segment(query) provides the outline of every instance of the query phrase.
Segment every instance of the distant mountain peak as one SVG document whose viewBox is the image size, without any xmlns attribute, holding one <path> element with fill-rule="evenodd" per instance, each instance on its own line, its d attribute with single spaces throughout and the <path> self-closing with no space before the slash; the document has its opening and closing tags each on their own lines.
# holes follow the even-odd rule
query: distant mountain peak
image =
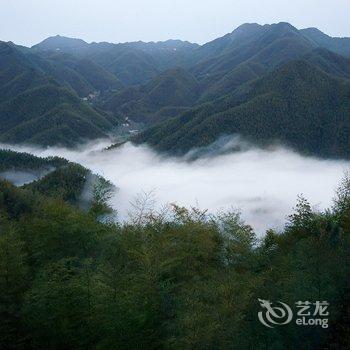
<svg viewBox="0 0 350 350">
<path fill-rule="evenodd" d="M 244 40 L 249 37 L 255 35 L 261 31 L 263 27 L 263 26 L 260 25 L 256 23 L 246 23 L 241 25 L 234 30 L 230 33 L 223 37 L 229 38 L 232 40 Z"/>
<path fill-rule="evenodd" d="M 287 22 L 278 22 L 280 23 L 276 23 L 268 25 L 266 27 L 273 31 L 278 32 L 282 34 L 289 33 L 295 33 L 299 34 L 299 30 L 291 24 Z"/>
<path fill-rule="evenodd" d="M 302 29 L 301 28 L 300 33 L 306 37 L 310 40 L 318 44 L 327 42 L 328 41 L 332 39 L 333 38 L 329 36 L 318 29 L 313 27 L 310 28 Z"/>
<path fill-rule="evenodd" d="M 315 45 L 321 47 L 323 47 L 337 53 L 345 56 L 350 58 L 350 38 L 344 37 L 333 37 L 326 34 L 316 28 L 308 28 L 300 30 L 301 34 Z"/>
<path fill-rule="evenodd" d="M 246 23 L 241 25 L 235 29 L 232 33 L 240 33 L 244 32 L 257 30 L 265 28 L 272 28 L 285 29 L 289 29 L 294 31 L 298 31 L 298 29 L 291 24 L 287 22 L 280 22 L 276 23 L 261 25 L 257 23 Z"/>
<path fill-rule="evenodd" d="M 261 25 L 256 23 L 246 23 L 238 27 L 231 33 L 226 35 L 224 38 L 230 38 L 231 41 L 240 41 L 249 40 L 249 38 L 253 38 L 261 34 L 268 32 L 274 32 L 279 33 L 283 35 L 287 33 L 298 33 L 298 29 L 289 23 L 285 22 L 280 22 L 278 23 Z"/>
<path fill-rule="evenodd" d="M 57 36 L 52 36 L 45 39 L 41 42 L 40 43 L 33 46 L 32 48 L 37 48 L 43 50 L 54 50 L 59 49 L 67 51 L 71 51 L 80 50 L 85 48 L 89 46 L 89 44 L 83 40 L 81 39 L 67 37 L 59 35 L 55 35 Z"/>
<path fill-rule="evenodd" d="M 322 31 L 315 27 L 311 27 L 303 29 L 299 30 L 302 32 L 306 32 L 320 35 L 324 36 L 329 37 L 328 35 L 322 32 Z"/>
<path fill-rule="evenodd" d="M 271 26 L 275 26 L 287 28 L 293 29 L 297 30 L 293 25 L 288 22 L 286 22 L 282 21 L 277 23 L 271 24 Z"/>
<path fill-rule="evenodd" d="M 233 32 L 242 32 L 253 29 L 261 28 L 262 26 L 257 23 L 245 23 L 241 25 L 236 28 Z"/>
</svg>

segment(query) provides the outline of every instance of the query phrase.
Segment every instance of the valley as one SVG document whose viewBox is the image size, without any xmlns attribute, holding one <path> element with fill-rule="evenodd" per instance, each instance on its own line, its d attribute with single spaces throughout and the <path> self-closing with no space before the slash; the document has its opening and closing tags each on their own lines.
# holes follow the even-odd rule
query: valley
<svg viewBox="0 0 350 350">
<path fill-rule="evenodd" d="M 82 40 L 58 36 L 51 37 L 30 48 L 2 42 L 0 46 L 0 79 L 1 86 L 0 113 L 0 142 L 34 144 L 42 146 L 72 146 L 94 139 L 120 136 L 123 125 L 136 124 L 125 132 L 134 143 L 147 143 L 159 151 L 171 154 L 184 154 L 193 148 L 209 145 L 221 136 L 239 134 L 260 146 L 277 141 L 306 155 L 336 158 L 348 158 L 349 141 L 350 51 L 349 39 L 332 38 L 314 28 L 298 30 L 287 22 L 269 25 L 245 24 L 228 34 L 203 45 L 176 40 L 146 43 L 140 42 L 119 44 L 103 43 L 87 43 Z"/>
<path fill-rule="evenodd" d="M 183 40 L 112 42 L 88 42 L 79 38 L 45 33 L 34 45 L 23 46 L 11 41 L 0 41 L 0 350 L 112 350 L 175 350 L 179 349 L 218 350 L 350 349 L 350 317 L 350 38 L 331 36 L 313 27 L 299 28 L 285 21 L 269 24 L 245 23 L 224 35 L 200 44 Z M 117 3 L 95 2 L 30 3 L 30 32 L 57 25 L 56 18 L 64 11 L 63 33 L 77 33 L 87 15 L 90 35 L 101 34 L 109 22 L 112 38 L 120 37 L 116 29 L 132 23 L 131 34 L 137 26 L 146 34 L 157 28 L 157 36 L 162 39 L 167 34 L 157 26 L 166 16 L 163 1 L 149 11 L 151 1 L 136 7 L 134 2 Z M 210 21 L 197 21 L 208 3 L 203 2 L 191 15 L 191 24 L 201 28 L 224 24 L 210 10 Z M 177 19 L 176 28 L 181 29 L 192 9 L 187 2 L 182 18 Z M 314 311 L 300 319 L 299 312 L 305 305 Z M 23 2 L 12 15 L 20 19 Z M 240 7 L 231 5 L 232 15 L 235 19 Z M 259 4 L 253 12 L 264 14 Z M 8 19 L 0 14 L 0 26 Z M 119 11 L 122 6 L 129 7 L 129 12 Z"/>
<path fill-rule="evenodd" d="M 109 140 L 87 144 L 77 149 L 53 148 L 43 149 L 39 148 L 4 145 L 0 144 L 1 148 L 10 148 L 16 151 L 29 153 L 42 158 L 53 157 L 63 157 L 74 163 L 80 164 L 106 179 L 115 186 L 115 190 L 108 203 L 115 211 L 115 222 L 128 223 L 131 219 L 135 202 L 142 199 L 148 202 L 150 212 L 156 213 L 174 204 L 188 208 L 194 207 L 206 211 L 209 216 L 232 210 L 242 212 L 242 218 L 262 237 L 270 228 L 279 231 L 283 230 L 288 216 L 295 206 L 299 195 L 303 195 L 313 203 L 314 210 L 323 210 L 331 205 L 335 189 L 350 166 L 350 162 L 325 160 L 303 156 L 281 147 L 268 150 L 260 149 L 239 139 L 230 138 L 223 141 L 220 147 L 210 146 L 215 150 L 210 152 L 210 148 L 199 152 L 197 156 L 192 152 L 182 157 L 162 157 L 148 147 L 142 146 L 137 147 L 128 142 L 116 148 L 108 148 Z M 222 153 L 223 148 L 227 151 Z"/>
</svg>

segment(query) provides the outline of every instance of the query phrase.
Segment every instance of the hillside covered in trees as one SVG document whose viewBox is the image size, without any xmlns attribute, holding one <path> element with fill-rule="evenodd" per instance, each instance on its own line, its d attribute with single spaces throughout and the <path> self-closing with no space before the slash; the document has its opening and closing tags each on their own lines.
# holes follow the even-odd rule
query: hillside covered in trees
<svg viewBox="0 0 350 350">
<path fill-rule="evenodd" d="M 176 153 L 184 153 L 192 147 L 207 145 L 220 136 L 235 133 L 241 134 L 257 143 L 280 142 L 303 152 L 328 157 L 348 157 L 347 135 L 349 126 L 348 87 L 350 76 L 350 46 L 348 38 L 333 38 L 313 28 L 299 30 L 287 22 L 269 25 L 245 24 L 224 36 L 202 45 L 176 40 L 149 43 L 137 42 L 119 44 L 105 43 L 87 43 L 83 40 L 57 36 L 49 38 L 31 48 L 0 42 L 0 142 L 35 144 L 44 146 L 61 145 L 72 147 L 87 140 L 108 137 L 128 136 L 144 131 L 135 141 L 148 143 L 160 150 Z"/>
<path fill-rule="evenodd" d="M 83 84 L 77 77 L 73 70 L 59 71 L 61 63 L 54 60 L 58 68 L 45 67 L 50 74 L 42 69 L 43 63 L 38 64 L 26 50 L 22 51 L 13 44 L 0 42 L 0 141 L 11 143 L 27 143 L 45 145 L 64 145 L 71 146 L 84 140 L 104 137 L 118 125 L 118 119 L 106 113 L 98 111 L 78 96 L 84 88 L 91 92 L 95 91 L 95 87 L 89 90 L 89 85 L 77 88 L 74 84 Z M 93 65 L 92 69 L 87 66 L 87 71 L 91 71 L 90 76 L 85 75 L 85 79 L 93 80 L 92 75 L 98 76 L 99 72 L 95 70 Z M 102 87 L 98 84 L 109 84 L 101 79 L 96 78 L 95 86 Z M 87 63 L 80 63 L 80 69 L 82 75 Z M 72 85 L 66 82 L 72 80 Z M 55 79 L 56 73 L 59 79 Z"/>
<path fill-rule="evenodd" d="M 117 114 L 121 114 L 132 120 L 149 124 L 153 124 L 173 116 L 177 115 L 187 108 L 193 105 L 196 101 L 198 97 L 200 88 L 199 83 L 192 74 L 181 68 L 168 70 L 144 85 L 136 87 L 131 87 L 113 95 L 102 104 L 101 107 Z"/>
<path fill-rule="evenodd" d="M 16 179 L 16 175 L 25 172 L 34 174 L 32 182 L 23 184 L 21 187 L 27 191 L 38 193 L 47 197 L 59 199 L 85 210 L 88 208 L 96 213 L 109 213 L 110 211 L 104 198 L 102 197 L 108 197 L 117 189 L 111 183 L 102 177 L 92 173 L 90 170 L 78 164 L 70 162 L 63 158 L 57 157 L 40 158 L 30 154 L 0 149 L 0 179 L 4 181 L 8 180 L 7 175 L 11 173 L 11 179 Z"/>
<path fill-rule="evenodd" d="M 268 231 L 264 237 L 259 239 L 250 226 L 244 223 L 237 212 L 226 212 L 213 217 L 195 208 L 187 209 L 173 205 L 167 216 L 150 210 L 145 211 L 143 206 L 136 207 L 131 222 L 122 225 L 99 220 L 101 213 L 92 208 L 82 211 L 71 198 L 75 196 L 77 186 L 72 183 L 72 177 L 63 173 L 64 165 L 48 175 L 47 179 L 21 187 L 16 187 L 5 181 L 0 180 L 0 349 L 210 349 L 345 349 L 350 346 L 348 309 L 350 300 L 349 280 L 350 252 L 350 179 L 346 175 L 336 194 L 332 208 L 324 212 L 315 212 L 306 199 L 300 197 L 283 232 Z M 298 326 L 294 322 L 269 329 L 258 321 L 258 313 L 261 309 L 259 299 L 284 302 L 291 306 L 300 301 L 325 301 L 329 303 L 328 327 L 314 326 Z M 13 167 L 54 161 L 8 152 L 7 159 L 13 158 Z M 79 173 L 86 171 L 77 166 L 74 177 L 79 181 Z M 102 192 L 98 202 L 103 203 L 106 198 Z M 69 173 L 76 167 L 70 163 Z"/>
<path fill-rule="evenodd" d="M 295 200 L 295 207 L 278 229 L 275 218 L 285 204 L 284 200 L 314 182 L 322 185 L 311 188 L 310 193 L 326 193 L 350 156 L 350 38 L 331 37 L 316 28 L 299 29 L 288 23 L 262 24 L 246 23 L 227 34 L 202 45 L 179 40 L 122 43 L 92 42 L 56 35 L 29 48 L 0 40 L 0 350 L 295 350 L 350 350 L 350 173 L 345 173 L 329 208 L 322 210 L 301 194 Z M 137 186 L 149 186 L 154 183 L 161 186 L 168 198 L 175 193 L 192 200 L 199 191 L 225 207 L 240 206 L 259 222 L 263 212 L 270 228 L 258 233 L 243 218 L 244 213 L 234 209 L 213 214 L 195 207 L 186 208 L 174 203 L 164 205 L 142 196 L 128 203 Z M 42 158 L 2 148 L 33 149 L 38 153 L 65 154 L 94 170 L 60 157 Z M 271 159 L 270 145 L 282 145 L 299 153 L 289 157 L 285 148 Z M 72 10 L 69 16 L 77 29 L 84 22 Z M 78 12 L 84 16 L 94 7 L 84 5 Z M 224 157 L 235 151 L 242 158 Z M 300 308 L 307 312 L 300 324 Z M 92 149 L 81 145 L 94 140 Z M 317 176 L 325 170 L 325 183 Z M 110 11 L 114 21 L 121 15 Z M 50 17 L 43 16 L 39 28 Z M 137 22 L 138 11 L 131 11 Z M 281 193 L 276 197 L 269 188 Z M 57 11 L 66 6 L 58 3 Z M 253 165 L 261 167 L 257 174 Z M 220 183 L 220 191 L 212 183 Z M 232 195 L 232 187 L 240 189 Z"/>
<path fill-rule="evenodd" d="M 349 158 L 350 110 L 350 81 L 333 76 L 326 73 L 305 60 L 299 60 L 290 63 L 251 83 L 247 83 L 233 93 L 222 98 L 206 104 L 147 130 L 139 137 L 138 142 L 147 142 L 160 150 L 175 153 L 185 153 L 193 148 L 208 145 L 223 135 L 238 134 L 242 135 L 256 143 L 265 144 L 278 142 L 294 148 L 300 152 L 318 156 Z"/>
</svg>

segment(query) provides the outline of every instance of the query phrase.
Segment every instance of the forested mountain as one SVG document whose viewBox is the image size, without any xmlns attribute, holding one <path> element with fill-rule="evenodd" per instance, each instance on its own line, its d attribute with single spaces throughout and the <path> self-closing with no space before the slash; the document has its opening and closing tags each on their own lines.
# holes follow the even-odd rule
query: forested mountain
<svg viewBox="0 0 350 350">
<path fill-rule="evenodd" d="M 198 209 L 189 210 L 173 205 L 171 217 L 139 210 L 129 224 L 121 225 L 100 222 L 100 211 L 95 212 L 95 207 L 82 211 L 76 204 L 76 195 L 86 170 L 70 164 L 68 172 L 51 173 L 45 180 L 18 188 L 0 179 L 0 348 L 22 350 L 75 349 L 109 350 L 114 349 L 296 349 L 348 349 L 350 345 L 348 308 L 350 300 L 349 285 L 350 261 L 350 179 L 346 177 L 337 192 L 332 208 L 324 212 L 315 212 L 307 200 L 301 197 L 282 232 L 269 231 L 260 240 L 249 225 L 242 221 L 238 213 L 230 212 L 210 217 Z M 268 328 L 258 321 L 258 312 L 262 310 L 258 300 L 267 298 L 272 301 L 281 300 L 295 310 L 296 300 L 325 301 L 329 304 L 327 317 L 322 316 L 322 325 L 302 327 L 293 321 L 280 327 Z"/>
<path fill-rule="evenodd" d="M 182 68 L 177 68 L 164 72 L 146 84 L 138 87 L 131 87 L 122 91 L 117 93 L 104 103 L 102 107 L 115 113 L 123 115 L 137 122 L 143 122 L 147 124 L 151 124 L 173 115 L 174 116 L 178 114 L 186 107 L 192 106 L 198 100 L 200 85 L 194 76 Z"/>
<path fill-rule="evenodd" d="M 254 141 L 262 143 L 271 142 L 282 142 L 302 152 L 324 156 L 349 158 L 350 110 L 350 81 L 343 79 L 339 79 L 326 73 L 304 60 L 290 62 L 284 66 L 259 79 L 245 85 L 232 94 L 185 113 L 181 116 L 147 130 L 139 139 L 152 145 L 161 150 L 181 153 L 189 151 L 192 147 L 198 147 L 210 144 L 222 135 L 241 134 Z"/>
<path fill-rule="evenodd" d="M 297 129 L 304 129 L 306 121 L 321 110 L 317 123 L 311 136 L 316 138 L 316 127 L 324 129 L 326 125 L 339 130 L 338 122 L 347 127 L 345 82 L 341 83 L 338 79 L 348 80 L 350 76 L 349 38 L 332 38 L 315 29 L 298 29 L 284 22 L 270 25 L 244 24 L 228 34 L 201 46 L 178 40 L 171 40 L 163 42 L 134 42 L 121 44 L 101 43 L 87 43 L 82 40 L 57 36 L 49 38 L 31 48 L 20 47 L 10 43 L 0 43 L 0 142 L 24 142 L 46 145 L 61 144 L 70 146 L 85 139 L 104 137 L 118 130 L 121 123 L 146 129 L 155 124 L 165 122 L 146 132 L 140 139 L 167 151 L 184 152 L 193 146 L 204 145 L 223 133 L 240 132 L 259 141 L 274 139 L 293 145 L 301 139 L 275 130 L 285 125 L 285 118 L 300 124 Z M 280 107 L 274 98 L 268 110 L 258 104 L 258 95 L 266 105 L 269 96 L 277 96 L 277 89 L 271 85 L 263 84 L 265 91 L 259 90 L 257 97 L 252 92 L 244 101 L 242 91 L 248 91 L 260 81 L 270 81 L 273 75 L 284 81 L 290 92 L 281 97 L 286 110 L 285 117 L 280 117 Z M 334 143 L 328 139 L 328 144 L 319 150 L 312 140 L 302 142 L 298 148 L 315 154 L 344 156 L 346 143 L 342 132 L 335 131 L 333 136 L 341 139 Z M 249 115 L 246 122 L 238 122 L 234 116 L 224 127 L 217 115 L 237 108 L 236 98 L 241 108 L 249 103 L 249 107 L 240 113 Z M 248 120 L 253 121 L 268 113 L 275 120 L 271 129 L 256 134 L 248 125 Z M 306 74 L 296 74 L 298 83 L 289 85 L 291 67 L 300 66 L 300 60 L 309 63 L 301 68 Z M 307 100 L 306 85 L 315 97 L 315 101 Z M 208 113 L 199 120 L 196 116 L 204 111 Z M 322 131 L 323 138 L 332 132 Z M 300 96 L 298 103 L 294 103 L 295 96 Z M 198 124 L 192 127 L 189 119 Z M 340 88 L 341 94 L 331 89 Z M 329 125 L 322 123 L 334 119 Z"/>
<path fill-rule="evenodd" d="M 17 152 L 8 150 L 0 149 L 0 157 L 1 161 L 0 166 L 0 171 L 11 171 L 34 170 L 46 170 L 63 166 L 67 165 L 68 161 L 62 158 L 56 157 L 43 158 L 37 157 L 27 153 Z"/>
<path fill-rule="evenodd" d="M 81 54 L 87 50 L 89 45 L 85 41 L 81 39 L 71 38 L 63 37 L 65 36 L 55 35 L 57 36 L 47 38 L 38 44 L 33 46 L 33 49 L 37 49 L 43 51 L 47 50 L 48 51 L 61 51 L 65 53 L 73 54 L 77 54 L 77 55 Z"/>
<path fill-rule="evenodd" d="M 21 51 L 17 50 L 15 46 L 10 43 L 0 42 L 0 103 L 9 99 L 31 88 L 48 82 L 51 78 L 46 77 L 36 70 L 30 62 Z"/>
<path fill-rule="evenodd" d="M 326 49 L 321 48 L 317 48 L 312 51 L 306 54 L 303 58 L 314 65 L 319 67 L 324 71 L 332 75 L 342 78 L 350 79 L 350 58 L 335 53 Z"/>
<path fill-rule="evenodd" d="M 322 32 L 316 28 L 309 28 L 300 30 L 300 33 L 313 43 L 315 45 L 335 52 L 350 57 L 350 38 L 334 38 L 327 35 Z"/>
<path fill-rule="evenodd" d="M 119 90 L 123 88 L 122 84 L 115 75 L 104 69 L 90 60 L 77 58 L 75 56 L 55 51 L 53 52 L 49 51 L 47 52 L 42 52 L 38 55 L 30 55 L 29 57 L 36 66 L 46 74 L 53 77 L 57 81 L 62 84 L 69 86 L 73 90 L 81 97 L 85 97 L 97 91 L 101 92 L 113 90 Z"/>
<path fill-rule="evenodd" d="M 257 78 L 290 61 L 301 57 L 319 47 L 339 52 L 339 50 L 332 50 L 337 45 L 332 43 L 336 43 L 338 39 L 329 37 L 329 44 L 325 45 L 321 42 L 316 42 L 308 38 L 303 31 L 298 30 L 294 27 L 287 23 L 279 23 L 277 24 L 261 26 L 256 24 L 245 24 L 238 28 L 230 34 L 215 40 L 195 50 L 194 54 L 197 54 L 197 63 L 190 68 L 191 72 L 199 79 L 204 88 L 202 101 L 220 97 L 230 92 L 244 83 Z M 342 53 L 346 53 L 346 48 L 350 50 L 350 42 L 345 40 Z"/>
<path fill-rule="evenodd" d="M 135 85 L 145 83 L 167 69 L 175 66 L 190 52 L 199 45 L 177 40 L 170 40 L 163 42 L 152 42 L 148 43 L 140 42 L 125 43 L 121 44 L 101 43 L 93 43 L 89 44 L 81 40 L 57 36 L 46 39 L 32 48 L 38 51 L 54 50 L 74 54 L 79 57 L 88 58 L 116 75 L 125 85 Z"/>
<path fill-rule="evenodd" d="M 114 186 L 109 182 L 100 176 L 94 174 L 88 169 L 78 164 L 70 162 L 63 158 L 57 157 L 40 158 L 30 154 L 0 149 L 0 182 L 6 179 L 5 175 L 11 173 L 11 177 L 15 178 L 17 173 L 20 175 L 23 171 L 30 172 L 37 175 L 35 179 L 31 182 L 20 186 L 27 191 L 34 192 L 51 198 L 60 199 L 72 205 L 77 206 L 85 210 L 88 208 L 96 214 L 102 214 L 110 211 L 101 195 L 107 196 L 115 190 Z"/>
<path fill-rule="evenodd" d="M 19 143 L 24 142 L 45 145 L 61 144 L 66 145 L 72 145 L 85 139 L 92 139 L 105 136 L 118 122 L 116 118 L 96 110 L 77 96 L 75 92 L 66 85 L 59 71 L 56 72 L 61 83 L 54 78 L 56 74 L 49 74 L 49 69 L 45 72 L 38 63 L 40 57 L 34 60 L 31 54 L 28 55 L 17 49 L 14 44 L 1 42 L 0 49 L 0 140 L 4 142 Z M 94 75 L 98 75 L 98 70 L 85 75 L 85 82 Z M 80 71 L 84 71 L 84 64 L 80 64 Z M 55 61 L 55 67 L 60 65 Z M 75 76 L 69 76 L 74 80 Z"/>
<path fill-rule="evenodd" d="M 259 65 L 263 67 L 265 71 L 283 64 L 289 61 L 297 58 L 306 53 L 312 46 L 310 42 L 302 36 L 296 28 L 287 23 L 279 23 L 273 25 L 257 26 L 253 24 L 241 26 L 229 35 L 230 40 L 229 45 L 224 46 L 220 51 L 214 50 L 214 54 L 203 56 L 198 61 L 190 70 L 199 78 L 206 80 L 207 85 L 212 84 L 222 78 L 240 65 L 244 63 Z M 216 50 L 217 41 L 222 41 L 226 42 L 228 38 L 224 37 L 205 45 L 195 51 L 207 50 L 213 46 Z"/>
<path fill-rule="evenodd" d="M 223 212 L 213 215 L 195 208 L 187 209 L 174 204 L 163 207 L 159 213 L 146 203 L 132 202 L 128 222 L 118 221 L 109 201 L 115 189 L 113 185 L 83 166 L 58 157 L 41 158 L 25 153 L 0 150 L 0 350 L 209 349 L 350 349 L 349 288 L 350 262 L 350 178 L 347 174 L 335 194 L 331 207 L 324 211 L 317 210 L 300 195 L 294 211 L 279 230 L 268 230 L 263 237 L 258 237 L 251 226 L 243 221 L 238 211 Z M 194 148 L 210 145 L 223 135 L 239 134 L 249 141 L 262 147 L 281 143 L 307 155 L 350 159 L 350 46 L 348 38 L 332 38 L 314 29 L 298 30 L 286 22 L 272 25 L 245 24 L 231 33 L 202 46 L 176 40 L 154 43 L 135 42 L 122 44 L 92 43 L 58 36 L 47 39 L 32 48 L 19 47 L 12 43 L 0 42 L 0 142 L 74 146 L 87 139 L 106 137 L 128 121 L 140 122 L 146 130 L 130 139 L 138 143 L 147 143 L 159 151 L 182 155 Z M 295 316 L 292 322 L 279 323 L 281 327 L 268 328 L 259 322 L 258 314 L 265 299 L 286 303 L 296 311 L 297 301 L 312 301 L 312 309 L 322 301 L 329 303 L 328 315 L 321 318 L 322 324 L 299 327 Z M 12 179 L 24 172 L 32 172 L 36 178 L 16 185 Z M 134 163 L 141 160 L 131 152 Z M 159 161 L 150 156 L 147 161 Z"/>
<path fill-rule="evenodd" d="M 192 103 L 197 105 L 229 94 L 244 84 L 263 76 L 291 61 L 302 58 L 319 67 L 328 73 L 344 78 L 349 78 L 349 59 L 321 47 L 316 43 L 308 39 L 299 30 L 287 23 L 280 23 L 272 25 L 245 24 L 223 37 L 195 49 L 191 51 L 181 63 L 184 68 L 197 80 L 197 88 L 193 89 L 197 96 Z M 134 88 L 123 91 L 110 98 L 104 107 L 129 118 L 149 124 L 150 121 L 159 121 L 185 112 L 184 108 L 173 108 L 172 100 L 166 107 L 162 101 L 147 97 L 148 90 L 147 85 L 140 88 Z M 185 94 L 187 89 L 181 88 L 182 84 L 171 90 L 175 98 L 182 89 Z M 159 80 L 164 74 L 154 80 Z M 187 106 L 185 103 L 178 106 Z"/>
<path fill-rule="evenodd" d="M 89 44 L 82 40 L 57 36 L 48 38 L 33 47 L 34 51 L 59 51 L 90 59 L 117 75 L 124 84 L 128 85 L 143 84 L 163 71 L 176 66 L 181 66 L 191 71 L 197 78 L 208 79 L 212 81 L 220 79 L 243 63 L 248 64 L 261 64 L 265 69 L 272 68 L 299 57 L 312 48 L 321 47 L 345 55 L 350 55 L 350 38 L 333 38 L 313 28 L 299 30 L 288 23 L 284 22 L 270 25 L 244 24 L 232 32 L 201 46 L 178 40 L 172 40 L 154 43 L 135 42 L 122 44 L 100 43 L 93 43 Z"/>
</svg>

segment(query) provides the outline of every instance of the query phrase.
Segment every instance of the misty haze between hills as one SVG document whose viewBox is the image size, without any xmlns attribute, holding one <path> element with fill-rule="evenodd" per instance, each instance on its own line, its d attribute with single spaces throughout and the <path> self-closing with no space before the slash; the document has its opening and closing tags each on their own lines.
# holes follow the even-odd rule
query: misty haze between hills
<svg viewBox="0 0 350 350">
<path fill-rule="evenodd" d="M 31 48 L 0 40 L 0 349 L 12 350 L 209 349 L 272 349 L 349 349 L 350 259 L 350 38 L 331 37 L 314 28 L 298 29 L 288 22 L 266 25 L 244 24 L 228 34 L 202 45 L 176 40 L 160 42 L 96 43 L 60 36 L 49 37 Z M 297 308 L 313 306 L 321 322 L 298 324 Z"/>
<path fill-rule="evenodd" d="M 163 205 L 174 203 L 187 207 L 195 207 L 213 214 L 223 211 L 233 210 L 242 212 L 242 217 L 260 234 L 264 234 L 267 229 L 282 229 L 288 216 L 296 204 L 298 195 L 303 195 L 313 203 L 315 210 L 322 210 L 330 206 L 336 189 L 349 166 L 350 162 L 325 160 L 303 157 L 282 147 L 264 150 L 256 148 L 237 137 L 227 137 L 209 147 L 193 150 L 184 157 L 165 157 L 144 146 L 136 147 L 128 143 L 118 148 L 107 151 L 105 149 L 109 144 L 108 140 L 79 147 L 77 150 L 58 148 L 45 149 L 2 145 L 2 147 L 31 153 L 40 157 L 59 156 L 80 164 L 111 181 L 118 190 L 109 203 L 118 212 L 117 220 L 128 221 L 132 212 L 132 205 L 139 196 L 150 194 L 149 200 L 155 202 L 155 210 L 160 210 Z M 234 149 L 242 149 L 233 153 Z"/>
</svg>

